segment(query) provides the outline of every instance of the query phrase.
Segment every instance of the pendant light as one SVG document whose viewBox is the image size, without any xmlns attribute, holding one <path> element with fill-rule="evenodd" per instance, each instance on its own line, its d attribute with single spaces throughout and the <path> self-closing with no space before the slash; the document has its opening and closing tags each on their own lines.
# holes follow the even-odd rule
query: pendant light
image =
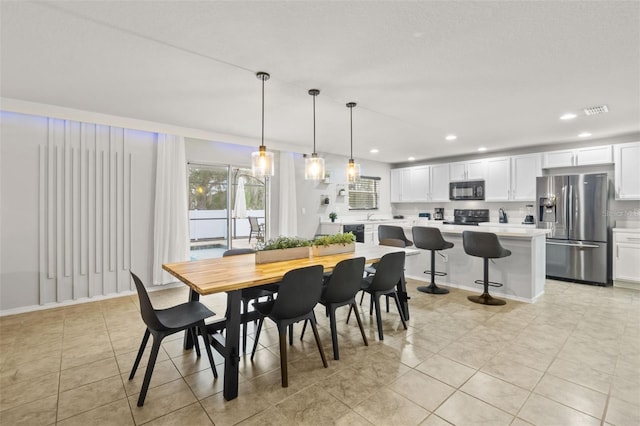
<svg viewBox="0 0 640 426">
<path fill-rule="evenodd" d="M 325 168 L 324 159 L 319 157 L 316 152 L 316 132 L 315 109 L 315 103 L 316 97 L 321 92 L 317 89 L 311 89 L 307 92 L 313 97 L 313 151 L 310 157 L 305 158 L 305 180 L 317 180 L 324 179 L 325 175 Z"/>
<path fill-rule="evenodd" d="M 350 102 L 345 105 L 350 109 L 350 130 L 351 142 L 350 144 L 351 148 L 350 153 L 350 157 L 347 168 L 347 178 L 349 182 L 354 182 L 359 179 L 360 173 L 360 165 L 355 163 L 353 156 L 353 124 L 352 113 L 353 109 L 357 104 L 354 102 Z"/>
<path fill-rule="evenodd" d="M 274 156 L 273 152 L 267 152 L 264 142 L 264 82 L 270 78 L 270 76 L 267 72 L 257 72 L 256 77 L 262 81 L 262 123 L 261 144 L 258 151 L 251 154 L 252 173 L 256 176 L 274 176 Z"/>
</svg>

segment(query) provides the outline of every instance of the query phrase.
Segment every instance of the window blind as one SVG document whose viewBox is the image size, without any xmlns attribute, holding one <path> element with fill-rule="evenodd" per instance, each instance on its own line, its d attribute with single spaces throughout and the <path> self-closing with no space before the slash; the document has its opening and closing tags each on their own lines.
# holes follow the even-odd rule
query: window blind
<svg viewBox="0 0 640 426">
<path fill-rule="evenodd" d="M 362 176 L 354 182 L 349 183 L 349 210 L 365 210 L 378 209 L 379 195 L 379 191 L 380 177 L 372 177 Z"/>
</svg>

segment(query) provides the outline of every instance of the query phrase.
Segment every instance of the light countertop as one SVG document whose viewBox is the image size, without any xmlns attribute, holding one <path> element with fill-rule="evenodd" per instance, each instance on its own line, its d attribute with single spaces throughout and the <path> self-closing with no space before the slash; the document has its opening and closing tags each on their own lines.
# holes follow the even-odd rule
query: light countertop
<svg viewBox="0 0 640 426">
<path fill-rule="evenodd" d="M 613 228 L 612 231 L 615 232 L 634 233 L 640 233 L 640 228 Z"/>
<path fill-rule="evenodd" d="M 451 225 L 446 225 L 438 221 L 430 221 L 428 222 L 424 222 L 419 226 L 435 227 L 439 228 L 443 234 L 455 234 L 460 235 L 465 231 L 488 232 L 494 233 L 499 237 L 524 238 L 532 238 L 540 236 L 544 236 L 550 232 L 550 230 L 527 227 L 500 226 L 500 224 L 495 224 L 495 226 L 483 226 Z M 411 227 L 405 227 L 405 231 L 409 236 L 411 233 Z"/>
</svg>

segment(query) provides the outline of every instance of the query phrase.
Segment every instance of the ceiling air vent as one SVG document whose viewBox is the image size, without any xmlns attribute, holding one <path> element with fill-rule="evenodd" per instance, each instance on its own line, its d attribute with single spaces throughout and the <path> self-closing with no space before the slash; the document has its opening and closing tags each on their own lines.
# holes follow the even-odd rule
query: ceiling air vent
<svg viewBox="0 0 640 426">
<path fill-rule="evenodd" d="M 601 106 L 597 106 L 584 109 L 584 114 L 588 116 L 602 114 L 608 112 L 608 108 L 607 105 L 599 105 Z"/>
</svg>

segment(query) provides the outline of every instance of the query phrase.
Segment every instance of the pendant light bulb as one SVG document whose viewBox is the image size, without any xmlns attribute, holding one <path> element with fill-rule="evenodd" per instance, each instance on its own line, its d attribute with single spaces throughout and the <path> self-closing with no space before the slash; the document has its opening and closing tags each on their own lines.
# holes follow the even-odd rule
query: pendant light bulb
<svg viewBox="0 0 640 426">
<path fill-rule="evenodd" d="M 354 102 L 350 102 L 345 105 L 350 109 L 350 159 L 349 159 L 346 173 L 348 182 L 354 182 L 358 180 L 360 176 L 360 165 L 355 163 L 353 156 L 353 118 L 352 113 L 353 109 L 357 104 Z"/>
<path fill-rule="evenodd" d="M 263 72 L 256 73 L 256 77 L 262 81 L 262 121 L 261 144 L 258 151 L 251 154 L 252 173 L 256 176 L 274 176 L 274 153 L 266 150 L 264 143 L 264 84 L 270 77 L 269 73 Z"/>
<path fill-rule="evenodd" d="M 321 92 L 317 89 L 311 89 L 307 92 L 313 97 L 313 151 L 310 157 L 305 157 L 305 180 L 320 180 L 325 178 L 325 168 L 324 159 L 319 157 L 316 152 L 316 134 L 315 111 L 315 101 L 316 97 Z"/>
</svg>

